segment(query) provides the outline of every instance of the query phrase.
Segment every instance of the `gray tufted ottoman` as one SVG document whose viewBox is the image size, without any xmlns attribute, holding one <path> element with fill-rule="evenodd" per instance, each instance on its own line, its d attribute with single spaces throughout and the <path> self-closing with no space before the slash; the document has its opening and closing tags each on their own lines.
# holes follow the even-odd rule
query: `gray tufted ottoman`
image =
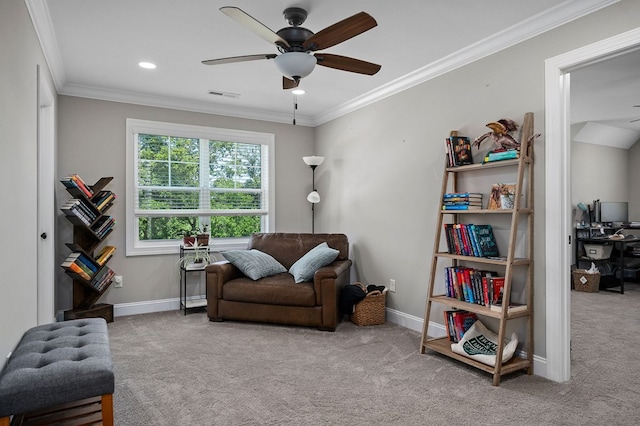
<svg viewBox="0 0 640 426">
<path fill-rule="evenodd" d="M 113 407 L 114 377 L 106 321 L 101 318 L 92 318 L 66 321 L 34 327 L 27 331 L 11 355 L 0 376 L 0 426 L 9 425 L 9 419 L 12 414 L 14 418 L 24 413 L 38 411 L 48 411 L 42 424 L 59 423 L 62 416 L 93 416 L 89 422 L 113 426 Z M 51 412 L 50 408 L 64 404 L 64 408 Z"/>
</svg>

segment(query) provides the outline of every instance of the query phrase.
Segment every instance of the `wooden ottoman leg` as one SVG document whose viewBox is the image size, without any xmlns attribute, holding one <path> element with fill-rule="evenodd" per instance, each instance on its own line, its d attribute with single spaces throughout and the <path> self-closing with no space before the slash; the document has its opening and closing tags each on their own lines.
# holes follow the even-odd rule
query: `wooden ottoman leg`
<svg viewBox="0 0 640 426">
<path fill-rule="evenodd" d="M 102 422 L 103 426 L 114 426 L 113 405 L 113 394 L 106 394 L 102 396 L 101 400 L 102 410 Z M 0 426 L 4 426 L 1 423 Z"/>
</svg>

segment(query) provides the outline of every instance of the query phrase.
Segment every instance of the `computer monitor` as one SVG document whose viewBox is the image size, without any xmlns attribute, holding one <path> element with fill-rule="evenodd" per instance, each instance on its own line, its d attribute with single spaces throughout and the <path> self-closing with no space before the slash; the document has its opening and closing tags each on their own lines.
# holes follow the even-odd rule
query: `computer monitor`
<svg viewBox="0 0 640 426">
<path fill-rule="evenodd" d="M 601 202 L 600 207 L 600 219 L 602 223 L 628 222 L 628 202 Z"/>
</svg>

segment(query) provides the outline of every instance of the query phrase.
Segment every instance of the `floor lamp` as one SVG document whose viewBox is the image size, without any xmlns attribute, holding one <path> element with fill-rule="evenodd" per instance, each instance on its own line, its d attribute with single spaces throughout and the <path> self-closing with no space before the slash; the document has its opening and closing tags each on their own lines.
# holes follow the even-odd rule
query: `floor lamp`
<svg viewBox="0 0 640 426">
<path fill-rule="evenodd" d="M 315 233 L 315 204 L 320 203 L 320 196 L 315 187 L 315 171 L 316 167 L 320 165 L 324 161 L 324 157 L 318 156 L 304 156 L 303 160 L 312 170 L 312 192 L 308 193 L 307 200 L 311 203 L 312 215 L 312 233 Z"/>
</svg>

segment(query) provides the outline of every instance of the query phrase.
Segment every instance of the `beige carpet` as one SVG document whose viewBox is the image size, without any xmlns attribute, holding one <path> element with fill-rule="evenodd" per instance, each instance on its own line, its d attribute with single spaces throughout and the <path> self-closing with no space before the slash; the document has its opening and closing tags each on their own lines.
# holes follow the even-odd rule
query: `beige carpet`
<svg viewBox="0 0 640 426">
<path fill-rule="evenodd" d="M 492 387 L 489 375 L 438 355 L 418 353 L 419 333 L 388 323 L 381 326 L 359 327 L 344 321 L 334 334 L 307 328 L 232 322 L 210 323 L 203 312 L 184 316 L 178 311 L 117 318 L 109 327 L 116 376 L 115 417 L 116 425 L 372 425 L 518 424 L 533 425 L 632 425 L 640 422 L 640 340 L 634 332 L 640 328 L 640 292 L 637 286 L 630 286 L 626 294 L 572 292 L 573 304 L 572 381 L 562 384 L 520 373 L 504 378 L 500 387 Z"/>
</svg>

